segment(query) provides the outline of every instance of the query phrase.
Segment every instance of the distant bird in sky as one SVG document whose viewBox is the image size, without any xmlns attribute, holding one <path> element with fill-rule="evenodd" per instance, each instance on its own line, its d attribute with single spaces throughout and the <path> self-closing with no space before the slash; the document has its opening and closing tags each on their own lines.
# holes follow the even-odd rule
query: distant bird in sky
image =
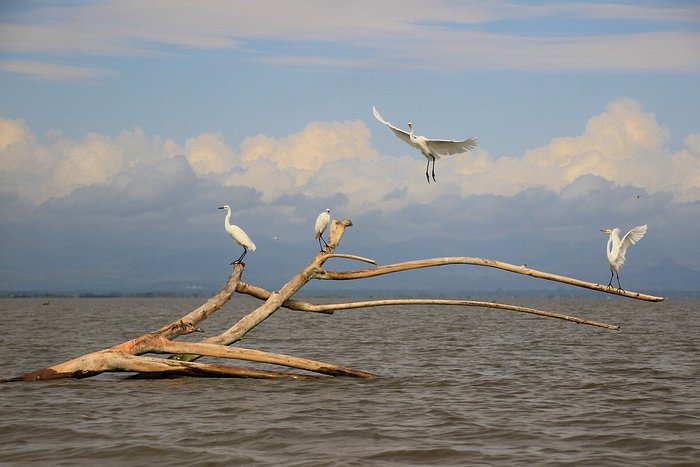
<svg viewBox="0 0 700 467">
<path fill-rule="evenodd" d="M 319 240 L 319 245 L 322 251 L 324 250 L 324 246 L 321 243 L 322 240 L 325 247 L 329 247 L 327 243 L 323 238 L 323 234 L 327 228 L 330 222 L 330 209 L 326 209 L 326 210 L 320 213 L 317 218 L 315 222 L 314 233 L 315 239 Z"/>
<path fill-rule="evenodd" d="M 256 247 L 250 237 L 239 227 L 230 223 L 231 209 L 229 205 L 225 205 L 217 209 L 225 209 L 227 213 L 225 219 L 224 224 L 226 232 L 231 236 L 236 243 L 243 247 L 243 252 L 239 258 L 231 263 L 232 264 L 240 263 L 245 255 L 246 255 L 248 250 L 255 251 Z"/>
<path fill-rule="evenodd" d="M 619 270 L 624 264 L 626 259 L 625 255 L 629 246 L 638 242 L 645 234 L 647 230 L 647 224 L 632 228 L 620 241 L 620 228 L 608 229 L 601 229 L 601 232 L 609 234 L 606 250 L 611 273 L 611 278 L 608 287 L 612 286 L 613 277 L 617 274 L 618 290 L 623 290 L 620 284 L 619 275 Z"/>
<path fill-rule="evenodd" d="M 427 182 L 430 183 L 429 169 L 431 160 L 433 164 L 432 171 L 433 181 L 436 181 L 435 176 L 435 160 L 445 156 L 465 153 L 476 146 L 476 138 L 471 138 L 459 141 L 457 140 L 448 140 L 428 139 L 423 136 L 418 136 L 414 135 L 412 123 L 408 123 L 410 133 L 396 127 L 384 120 L 375 107 L 373 107 L 373 114 L 378 121 L 387 126 L 393 131 L 395 135 L 410 145 L 420 150 L 420 151 L 427 160 L 426 173 Z"/>
</svg>

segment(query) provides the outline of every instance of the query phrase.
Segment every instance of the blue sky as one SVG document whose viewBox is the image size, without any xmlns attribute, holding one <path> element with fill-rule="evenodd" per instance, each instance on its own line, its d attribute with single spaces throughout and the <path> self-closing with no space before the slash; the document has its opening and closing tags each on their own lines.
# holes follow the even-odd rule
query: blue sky
<svg viewBox="0 0 700 467">
<path fill-rule="evenodd" d="M 0 279 L 3 290 L 50 291 L 106 291 L 218 285 L 239 250 L 223 232 L 221 205 L 231 204 L 235 220 L 260 246 L 247 257 L 246 279 L 274 289 L 316 252 L 311 230 L 317 213 L 326 208 L 355 222 L 340 248 L 346 252 L 375 257 L 381 263 L 442 255 L 491 257 L 596 281 L 608 280 L 603 228 L 650 224 L 647 236 L 631 249 L 621 278 L 629 277 L 629 288 L 697 289 L 700 267 L 700 63 L 700 6 L 695 2 L 519 2 L 497 1 L 307 2 L 37 1 L 0 4 Z M 417 134 L 447 139 L 478 138 L 479 144 L 471 153 L 437 161 L 437 184 L 424 182 L 425 159 L 371 117 L 373 104 L 393 124 L 403 128 L 412 120 Z M 429 285 L 440 290 L 541 286 L 487 273 L 450 270 L 417 279 L 377 282 L 382 287 Z"/>
</svg>

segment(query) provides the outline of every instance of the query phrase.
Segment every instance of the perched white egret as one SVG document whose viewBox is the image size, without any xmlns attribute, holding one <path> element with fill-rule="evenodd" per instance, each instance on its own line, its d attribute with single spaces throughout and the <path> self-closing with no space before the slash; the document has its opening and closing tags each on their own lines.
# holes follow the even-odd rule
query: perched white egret
<svg viewBox="0 0 700 467">
<path fill-rule="evenodd" d="M 613 277 L 617 274 L 618 289 L 622 290 L 619 278 L 619 270 L 624 264 L 626 259 L 625 255 L 629 246 L 638 242 L 645 234 L 647 230 L 647 224 L 632 228 L 620 241 L 620 228 L 608 229 L 601 229 L 601 231 L 609 235 L 606 250 L 611 273 L 611 278 L 609 282 L 608 287 L 612 286 Z"/>
<path fill-rule="evenodd" d="M 384 120 L 375 107 L 373 107 L 373 114 L 378 121 L 387 126 L 393 131 L 395 135 L 410 145 L 418 149 L 427 160 L 426 173 L 427 182 L 430 183 L 429 169 L 431 160 L 433 164 L 432 171 L 433 182 L 435 180 L 435 160 L 445 156 L 465 153 L 476 146 L 476 138 L 469 138 L 461 141 L 455 140 L 448 140 L 428 139 L 423 136 L 418 136 L 414 135 L 412 123 L 408 123 L 410 133 L 396 127 Z"/>
<path fill-rule="evenodd" d="M 322 240 L 325 247 L 329 247 L 327 243 L 322 236 L 328 226 L 330 222 L 330 209 L 326 209 L 326 210 L 320 213 L 317 218 L 315 222 L 314 233 L 315 239 L 319 240 L 319 246 L 323 252 L 324 247 L 321 243 Z"/>
<path fill-rule="evenodd" d="M 250 237 L 239 227 L 230 223 L 231 209 L 229 205 L 225 205 L 217 209 L 225 209 L 227 213 L 225 219 L 224 224 L 226 232 L 229 234 L 236 243 L 243 247 L 244 251 L 239 258 L 231 263 L 232 264 L 240 263 L 248 250 L 255 251 L 256 247 Z"/>
</svg>

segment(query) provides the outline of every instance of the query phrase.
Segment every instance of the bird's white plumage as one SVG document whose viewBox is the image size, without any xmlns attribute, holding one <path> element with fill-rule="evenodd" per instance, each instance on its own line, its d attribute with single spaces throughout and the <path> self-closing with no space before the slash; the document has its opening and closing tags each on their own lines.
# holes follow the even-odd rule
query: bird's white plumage
<svg viewBox="0 0 700 467">
<path fill-rule="evenodd" d="M 621 240 L 620 237 L 620 228 L 608 229 L 603 229 L 602 231 L 609 234 L 609 238 L 606 250 L 608 260 L 611 270 L 617 272 L 624 264 L 626 260 L 626 252 L 630 245 L 635 244 L 646 234 L 647 224 L 635 227 L 628 232 Z"/>
<path fill-rule="evenodd" d="M 317 241 L 323 234 L 328 226 L 330 222 L 330 209 L 326 209 L 326 210 L 320 213 L 317 217 L 314 228 L 314 236 Z"/>
<path fill-rule="evenodd" d="M 226 232 L 230 235 L 235 242 L 241 246 L 252 251 L 256 251 L 256 246 L 249 236 L 239 227 L 230 223 L 231 209 L 229 205 L 225 205 L 218 209 L 225 209 L 227 213 L 224 222 Z"/>
<path fill-rule="evenodd" d="M 249 236 L 237 225 L 226 225 L 226 230 L 229 234 L 239 245 L 247 248 L 252 251 L 256 251 L 256 246 Z"/>
<path fill-rule="evenodd" d="M 373 107 L 373 115 L 378 121 L 391 129 L 395 135 L 408 144 L 420 150 L 424 157 L 430 160 L 431 156 L 438 159 L 442 156 L 447 156 L 465 153 L 476 146 L 476 138 L 470 138 L 463 140 L 455 140 L 429 139 L 422 136 L 417 136 L 413 134 L 412 124 L 409 122 L 410 133 L 396 127 L 384 119 L 379 113 L 375 107 Z"/>
</svg>

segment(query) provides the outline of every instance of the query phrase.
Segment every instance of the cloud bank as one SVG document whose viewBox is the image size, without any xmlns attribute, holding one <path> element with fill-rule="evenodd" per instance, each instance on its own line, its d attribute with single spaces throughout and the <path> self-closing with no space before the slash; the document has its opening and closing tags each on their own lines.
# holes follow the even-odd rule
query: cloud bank
<svg viewBox="0 0 700 467">
<path fill-rule="evenodd" d="M 598 178 L 617 186 L 631 186 L 646 194 L 669 193 L 674 203 L 700 201 L 700 134 L 687 135 L 684 149 L 673 151 L 665 148 L 670 135 L 639 102 L 629 99 L 620 99 L 610 103 L 603 112 L 592 117 L 580 135 L 555 138 L 545 146 L 531 149 L 519 157 L 495 157 L 488 152 L 488 141 L 467 155 L 441 159 L 437 164 L 438 184 L 427 185 L 423 179 L 424 159 L 396 139 L 396 154 L 382 155 L 372 146 L 372 132 L 378 137 L 394 138 L 381 125 L 374 125 L 371 131 L 364 121 L 328 122 L 311 122 L 301 132 L 278 138 L 261 135 L 248 137 L 235 149 L 220 134 L 204 133 L 179 143 L 170 138 L 148 137 L 140 129 L 125 130 L 114 137 L 91 133 L 78 140 L 69 139 L 56 132 L 43 143 L 22 120 L 0 119 L 0 178 L 3 192 L 15 194 L 25 202 L 37 207 L 51 198 L 68 198 L 80 188 L 107 186 L 118 187 L 128 197 L 137 192 L 140 199 L 157 198 L 163 187 L 144 180 L 144 174 L 169 171 L 171 166 L 185 163 L 186 169 L 175 169 L 164 178 L 183 183 L 194 180 L 222 187 L 246 188 L 256 193 L 260 206 L 282 204 L 292 196 L 317 201 L 340 195 L 347 216 L 357 216 L 369 211 L 394 214 L 411 206 L 425 205 L 447 197 L 464 198 L 475 195 L 513 197 L 533 189 L 549 190 L 563 198 L 582 195 L 596 190 Z"/>
</svg>

